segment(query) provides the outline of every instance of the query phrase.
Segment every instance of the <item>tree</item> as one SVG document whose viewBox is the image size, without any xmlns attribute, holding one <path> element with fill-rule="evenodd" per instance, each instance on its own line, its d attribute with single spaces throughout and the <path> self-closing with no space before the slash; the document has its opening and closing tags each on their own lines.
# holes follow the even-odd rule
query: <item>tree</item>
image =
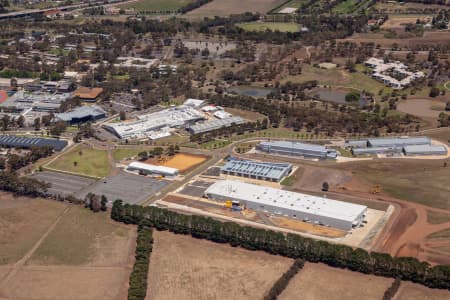
<svg viewBox="0 0 450 300">
<path fill-rule="evenodd" d="M 345 101 L 348 102 L 352 103 L 354 102 L 358 102 L 360 98 L 360 93 L 355 91 L 353 92 L 348 93 L 345 97 Z"/>
<path fill-rule="evenodd" d="M 101 196 L 101 200 L 100 205 L 101 203 L 101 209 L 102 211 L 106 211 L 107 209 L 107 205 L 108 201 L 106 196 L 104 195 Z"/>
<path fill-rule="evenodd" d="M 41 126 L 41 121 L 39 117 L 35 119 L 34 120 L 34 128 L 36 131 L 40 130 Z"/>
<path fill-rule="evenodd" d="M 122 121 L 126 120 L 126 115 L 125 111 L 120 111 L 119 116 L 120 120 Z"/>
<path fill-rule="evenodd" d="M 436 97 L 440 95 L 440 90 L 436 87 L 433 86 L 430 90 L 429 96 L 432 97 Z"/>
<path fill-rule="evenodd" d="M 329 186 L 328 182 L 323 182 L 322 187 L 322 191 L 328 192 L 327 191 L 329 190 Z"/>
<path fill-rule="evenodd" d="M 25 119 L 22 115 L 20 115 L 17 120 L 17 126 L 21 128 L 23 128 L 24 127 Z"/>
<path fill-rule="evenodd" d="M 138 160 L 143 161 L 147 160 L 148 158 L 148 153 L 147 151 L 143 151 L 139 153 L 138 154 Z"/>
</svg>

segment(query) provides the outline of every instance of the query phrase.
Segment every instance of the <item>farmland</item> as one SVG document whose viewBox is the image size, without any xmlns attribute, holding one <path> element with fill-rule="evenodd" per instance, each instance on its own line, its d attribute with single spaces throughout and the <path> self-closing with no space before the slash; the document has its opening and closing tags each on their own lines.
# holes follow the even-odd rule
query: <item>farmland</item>
<svg viewBox="0 0 450 300">
<path fill-rule="evenodd" d="M 226 1 L 220 0 L 215 0 L 207 4 L 186 14 L 190 18 L 198 18 L 220 16 L 226 16 L 232 14 L 239 14 L 247 12 L 258 12 L 263 13 L 267 12 L 284 2 L 283 0 L 245 0 L 247 1 L 231 0 Z"/>
<path fill-rule="evenodd" d="M 0 271 L 0 296 L 9 299 L 36 299 L 56 300 L 75 299 L 84 300 L 105 299 L 105 300 L 126 298 L 126 290 L 131 264 L 130 256 L 134 251 L 135 229 L 111 221 L 107 213 L 95 213 L 78 206 L 69 206 L 64 203 L 40 199 L 14 198 L 9 194 L 2 194 L 0 201 L 0 209 L 2 229 L 7 228 L 6 235 L 2 231 L 0 252 L 2 257 Z M 3 214 L 10 217 L 3 218 Z"/>
<path fill-rule="evenodd" d="M 391 285 L 392 279 L 363 274 L 329 267 L 325 265 L 321 264 L 306 263 L 304 267 L 290 282 L 288 286 L 278 299 L 283 300 L 296 299 L 300 290 L 302 295 L 302 299 L 308 300 L 319 299 L 334 299 L 338 300 L 351 299 L 382 299 L 385 290 Z"/>
<path fill-rule="evenodd" d="M 95 149 L 83 146 L 77 146 L 59 157 L 48 165 L 46 165 L 47 168 L 78 174 L 96 177 L 103 177 L 108 175 L 111 170 L 110 164 L 108 160 L 107 152 L 104 150 Z"/>
<path fill-rule="evenodd" d="M 253 22 L 249 23 L 243 23 L 237 24 L 237 26 L 247 31 L 265 31 L 267 30 L 285 32 L 298 32 L 299 30 L 299 25 L 296 23 L 292 23 L 272 22 Z"/>
<path fill-rule="evenodd" d="M 140 0 L 126 4 L 119 6 L 122 8 L 133 8 L 135 11 L 143 13 L 152 12 L 171 12 L 176 11 L 186 5 L 193 1 L 191 0 Z"/>
<path fill-rule="evenodd" d="M 254 252 L 208 241 L 195 239 L 188 236 L 176 235 L 172 233 L 154 231 L 155 242 L 150 261 L 147 299 L 161 300 L 168 299 L 261 299 L 281 274 L 287 270 L 291 264 L 292 260 L 259 252 Z"/>
<path fill-rule="evenodd" d="M 400 287 L 395 298 L 399 300 L 419 299 L 430 300 L 450 300 L 450 294 L 448 291 L 432 289 L 423 286 L 408 282 L 403 282 Z"/>
</svg>

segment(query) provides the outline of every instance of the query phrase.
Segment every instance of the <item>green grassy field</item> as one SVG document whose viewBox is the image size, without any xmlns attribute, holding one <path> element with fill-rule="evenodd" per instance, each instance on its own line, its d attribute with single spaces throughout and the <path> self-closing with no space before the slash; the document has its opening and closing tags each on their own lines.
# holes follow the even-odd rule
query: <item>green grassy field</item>
<svg viewBox="0 0 450 300">
<path fill-rule="evenodd" d="M 83 174 L 88 176 L 101 177 L 105 177 L 110 173 L 111 169 L 110 163 L 109 163 L 106 150 L 98 150 L 85 147 L 79 145 L 66 153 L 65 153 L 45 167 L 53 169 L 69 172 Z"/>
<path fill-rule="evenodd" d="M 337 13 L 348 14 L 353 13 L 360 8 L 365 6 L 367 1 L 361 0 L 362 1 L 354 0 L 347 0 L 340 3 L 333 8 L 333 12 Z"/>
<path fill-rule="evenodd" d="M 383 94 L 391 93 L 392 89 L 364 74 L 359 72 L 350 73 L 341 68 L 328 70 L 318 68 L 308 65 L 302 65 L 302 74 L 294 76 L 287 76 L 280 81 L 283 83 L 290 81 L 295 83 L 298 82 L 303 82 L 311 80 L 318 80 L 319 84 L 335 87 L 352 88 L 360 91 L 364 90 L 372 93 L 378 96 L 378 91 L 383 90 Z"/>
<path fill-rule="evenodd" d="M 263 31 L 267 30 L 285 32 L 298 32 L 299 30 L 299 24 L 295 23 L 291 23 L 271 22 L 253 22 L 249 23 L 240 23 L 235 25 L 247 31 Z"/>
<path fill-rule="evenodd" d="M 137 156 L 137 154 L 145 150 L 149 150 L 148 149 L 142 148 L 118 148 L 114 150 L 114 160 L 119 161 L 126 158 L 130 158 L 136 156 Z"/>
<path fill-rule="evenodd" d="M 193 1 L 191 0 L 142 0 L 134 2 L 119 6 L 122 8 L 134 8 L 137 12 L 160 11 L 176 11 L 186 5 Z"/>
<path fill-rule="evenodd" d="M 95 250 L 104 246 L 107 240 L 111 240 L 116 237 L 120 239 L 127 236 L 127 230 L 109 221 L 109 213 L 94 213 L 89 210 L 79 206 L 73 206 L 64 216 L 46 238 L 36 251 L 31 258 L 32 262 L 37 264 L 76 265 L 87 264 L 94 258 Z"/>
</svg>

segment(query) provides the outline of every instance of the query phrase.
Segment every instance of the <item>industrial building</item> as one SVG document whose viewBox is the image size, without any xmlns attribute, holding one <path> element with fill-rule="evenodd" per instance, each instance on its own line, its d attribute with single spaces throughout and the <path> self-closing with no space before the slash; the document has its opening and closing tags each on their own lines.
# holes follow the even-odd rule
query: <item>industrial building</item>
<svg viewBox="0 0 450 300">
<path fill-rule="evenodd" d="M 326 198 L 299 193 L 241 182 L 230 180 L 217 181 L 205 191 L 204 196 L 209 199 L 222 202 L 231 201 L 238 202 L 243 206 L 250 209 L 291 218 L 315 224 L 333 227 L 345 230 L 349 230 L 360 225 L 364 220 L 367 210 L 367 206 L 339 201 Z"/>
<path fill-rule="evenodd" d="M 379 138 L 371 138 L 360 140 L 352 140 L 346 141 L 346 147 L 350 148 L 354 155 L 388 154 L 399 154 L 403 153 L 408 156 L 419 155 L 447 155 L 447 150 L 445 146 L 436 146 L 431 144 L 431 139 L 425 136 L 419 136 L 417 137 L 401 137 Z"/>
<path fill-rule="evenodd" d="M 229 175 L 244 177 L 254 179 L 278 182 L 292 171 L 292 164 L 285 163 L 260 162 L 249 160 L 243 160 L 231 157 L 225 165 L 220 169 L 221 173 Z"/>
<path fill-rule="evenodd" d="M 172 107 L 158 112 L 138 116 L 136 121 L 127 121 L 119 123 L 111 123 L 103 126 L 105 128 L 118 136 L 118 137 L 123 139 L 128 138 L 142 138 L 154 136 L 158 136 L 157 132 L 167 132 L 169 128 L 185 128 L 198 121 L 204 119 L 204 115 L 200 112 L 189 106 L 180 106 L 176 107 Z"/>
<path fill-rule="evenodd" d="M 96 105 L 90 106 L 84 106 L 78 107 L 69 112 L 59 113 L 55 114 L 55 118 L 58 120 L 62 120 L 71 124 L 76 124 L 89 121 L 93 121 L 101 119 L 106 117 L 106 112 L 100 107 Z"/>
<path fill-rule="evenodd" d="M 231 117 L 223 119 L 217 119 L 211 120 L 201 123 L 199 123 L 189 126 L 188 130 L 193 134 L 197 134 L 206 132 L 222 128 L 223 127 L 229 127 L 233 125 L 233 124 L 237 125 L 245 123 L 245 120 L 240 117 L 236 116 L 232 117 Z"/>
<path fill-rule="evenodd" d="M 336 150 L 332 149 L 327 149 L 324 145 L 319 145 L 303 143 L 290 141 L 264 141 L 257 145 L 256 148 L 257 150 L 273 154 L 276 154 L 292 156 L 298 156 L 308 158 L 329 159 L 327 158 L 335 159 L 337 156 Z"/>
<path fill-rule="evenodd" d="M 406 156 L 425 155 L 447 155 L 448 153 L 447 149 L 445 146 L 441 145 L 410 145 L 405 147 L 404 146 L 403 151 Z"/>
<path fill-rule="evenodd" d="M 67 145 L 67 141 L 63 140 L 50 139 L 31 137 L 22 137 L 11 135 L 0 135 L 0 146 L 4 147 L 19 148 L 24 148 L 28 149 L 33 147 L 37 147 L 50 146 L 56 151 L 60 151 Z"/>
<path fill-rule="evenodd" d="M 132 171 L 137 171 L 142 174 L 151 175 L 155 175 L 167 177 L 173 177 L 178 175 L 179 174 L 179 170 L 177 169 L 163 166 L 159 166 L 145 163 L 137 162 L 133 162 L 128 165 L 127 170 Z"/>
</svg>

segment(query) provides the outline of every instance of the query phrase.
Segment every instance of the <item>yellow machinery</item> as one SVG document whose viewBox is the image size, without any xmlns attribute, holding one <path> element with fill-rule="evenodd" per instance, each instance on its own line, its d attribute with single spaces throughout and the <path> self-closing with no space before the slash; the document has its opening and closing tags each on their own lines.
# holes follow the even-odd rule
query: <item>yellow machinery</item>
<svg viewBox="0 0 450 300">
<path fill-rule="evenodd" d="M 379 194 L 381 191 L 381 189 L 380 185 L 377 185 L 373 187 L 371 191 L 372 194 Z"/>
<path fill-rule="evenodd" d="M 231 200 L 227 200 L 226 202 L 225 200 L 225 206 L 226 208 L 230 208 L 231 210 L 232 206 L 232 201 Z"/>
</svg>

